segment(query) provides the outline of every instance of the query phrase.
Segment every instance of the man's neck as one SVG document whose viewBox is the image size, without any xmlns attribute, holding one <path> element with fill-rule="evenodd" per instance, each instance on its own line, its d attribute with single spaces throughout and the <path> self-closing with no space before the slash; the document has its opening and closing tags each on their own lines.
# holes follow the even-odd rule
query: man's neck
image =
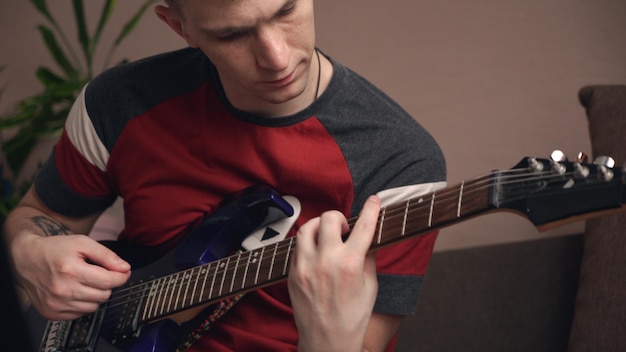
<svg viewBox="0 0 626 352">
<path fill-rule="evenodd" d="M 225 86 L 224 88 L 225 94 L 231 103 L 236 109 L 247 112 L 263 116 L 279 118 L 293 115 L 305 109 L 315 101 L 326 89 L 332 77 L 333 67 L 331 62 L 323 55 L 319 53 L 319 63 L 317 54 L 314 53 L 311 66 L 311 70 L 306 87 L 300 95 L 284 103 L 275 104 L 259 99 L 250 100 L 245 98 L 241 99 L 236 96 L 229 95 Z"/>
</svg>

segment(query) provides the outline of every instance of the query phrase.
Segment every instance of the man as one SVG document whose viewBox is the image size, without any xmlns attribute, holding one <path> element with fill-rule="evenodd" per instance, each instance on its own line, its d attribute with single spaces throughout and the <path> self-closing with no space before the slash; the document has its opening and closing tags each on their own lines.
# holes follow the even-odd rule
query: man
<svg viewBox="0 0 626 352">
<path fill-rule="evenodd" d="M 167 53 L 110 70 L 90 82 L 77 100 L 69 116 L 65 130 L 49 161 L 42 167 L 31 190 L 4 225 L 20 281 L 37 310 L 48 319 L 74 319 L 93 310 L 129 278 L 130 265 L 113 252 L 84 236 L 52 236 L 88 233 L 96 218 L 120 195 L 124 200 L 126 226 L 120 236 L 121 241 L 169 249 L 225 198 L 253 184 L 267 184 L 282 194 L 295 196 L 302 208 L 290 235 L 299 234 L 288 281 L 249 292 L 190 347 L 193 351 L 261 350 L 382 350 L 392 347 L 394 335 L 404 315 L 412 313 L 435 240 L 434 234 L 401 242 L 373 254 L 365 255 L 373 237 L 380 201 L 375 192 L 386 202 L 435 189 L 443 184 L 445 177 L 444 159 L 435 141 L 407 113 L 371 84 L 315 48 L 313 0 L 173 0 L 155 8 L 156 14 L 187 42 L 189 48 Z M 346 217 L 355 215 L 363 210 L 351 236 L 345 243 L 340 236 L 347 231 Z"/>
</svg>

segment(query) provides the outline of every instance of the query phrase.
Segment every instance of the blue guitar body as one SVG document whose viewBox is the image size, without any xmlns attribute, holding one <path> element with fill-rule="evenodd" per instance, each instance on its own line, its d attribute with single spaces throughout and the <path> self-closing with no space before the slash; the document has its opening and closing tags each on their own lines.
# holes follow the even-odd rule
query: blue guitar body
<svg viewBox="0 0 626 352">
<path fill-rule="evenodd" d="M 130 246 L 113 242 L 102 242 L 132 264 L 133 271 L 127 285 L 115 290 L 112 296 L 117 292 L 126 291 L 140 283 L 208 263 L 227 256 L 240 249 L 241 242 L 256 229 L 270 223 L 293 215 L 293 207 L 272 189 L 266 186 L 253 186 L 226 200 L 183 239 L 176 247 L 157 259 L 153 260 L 157 255 L 148 249 L 137 246 Z M 73 321 L 61 322 L 50 321 L 44 328 L 46 320 L 40 317 L 33 308 L 28 314 L 34 326 L 33 336 L 43 336 L 39 351 L 79 352 L 90 351 L 170 352 L 179 346 L 187 332 L 181 325 L 167 318 L 145 326 L 137 326 L 137 317 L 133 315 L 129 318 L 121 318 L 117 316 L 119 312 L 110 301 L 102 304 L 98 311 Z M 122 329 L 104 322 L 117 321 L 121 319 L 133 320 Z M 131 305 L 137 302 L 131 301 Z"/>
</svg>

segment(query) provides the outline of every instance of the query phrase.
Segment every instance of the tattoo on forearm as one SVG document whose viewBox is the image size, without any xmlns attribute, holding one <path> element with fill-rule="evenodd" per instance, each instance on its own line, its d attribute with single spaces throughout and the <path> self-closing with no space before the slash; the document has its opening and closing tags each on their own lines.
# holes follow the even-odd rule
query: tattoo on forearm
<svg viewBox="0 0 626 352">
<path fill-rule="evenodd" d="M 55 221 L 50 218 L 43 216 L 35 216 L 31 218 L 31 219 L 36 226 L 38 227 L 48 236 L 66 235 L 70 233 L 69 229 L 63 225 Z"/>
</svg>

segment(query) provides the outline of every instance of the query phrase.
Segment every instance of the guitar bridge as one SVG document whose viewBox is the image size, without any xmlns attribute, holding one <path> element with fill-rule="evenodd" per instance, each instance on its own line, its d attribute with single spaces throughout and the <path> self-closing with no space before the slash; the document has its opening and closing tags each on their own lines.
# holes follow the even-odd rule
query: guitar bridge
<svg viewBox="0 0 626 352">
<path fill-rule="evenodd" d="M 63 352 L 67 351 L 76 352 L 91 352 L 95 350 L 100 325 L 104 316 L 104 310 L 99 308 L 96 312 L 84 316 L 78 319 L 71 321 L 52 321 L 48 322 L 44 336 L 46 337 L 42 342 L 40 352 Z"/>
</svg>

